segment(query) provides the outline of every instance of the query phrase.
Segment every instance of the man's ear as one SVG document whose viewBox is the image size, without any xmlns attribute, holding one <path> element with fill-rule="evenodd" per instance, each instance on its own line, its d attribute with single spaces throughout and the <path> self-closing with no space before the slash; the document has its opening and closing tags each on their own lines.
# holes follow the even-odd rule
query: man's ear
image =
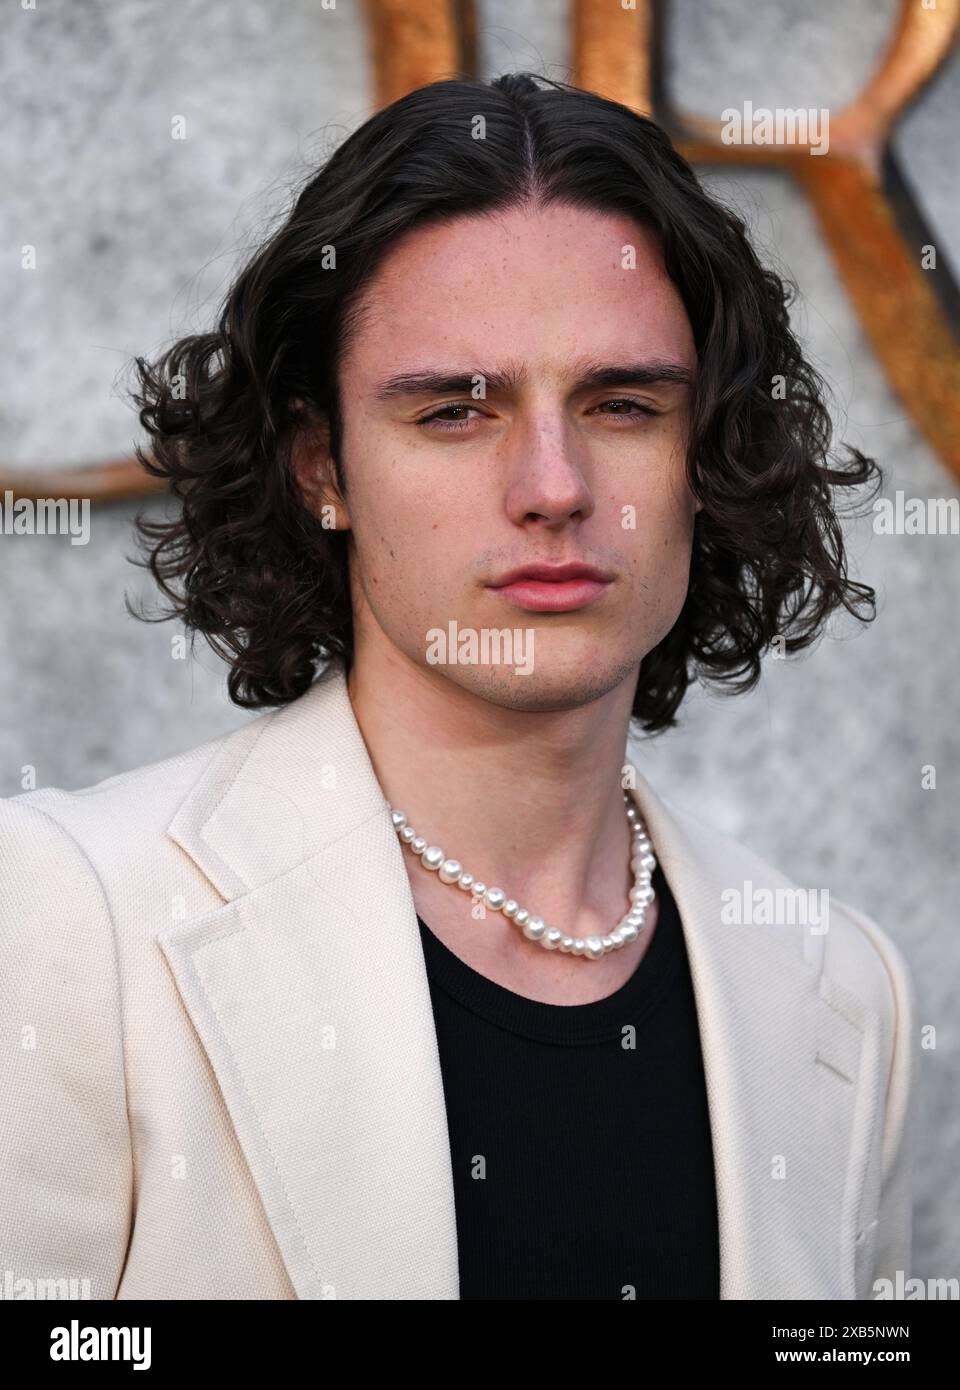
<svg viewBox="0 0 960 1390">
<path fill-rule="evenodd" d="M 327 529 L 350 530 L 351 525 L 346 504 L 338 488 L 333 458 L 330 452 L 330 432 L 328 418 L 315 412 L 298 397 L 289 402 L 296 419 L 291 444 L 291 465 L 298 485 L 308 509 Z"/>
</svg>

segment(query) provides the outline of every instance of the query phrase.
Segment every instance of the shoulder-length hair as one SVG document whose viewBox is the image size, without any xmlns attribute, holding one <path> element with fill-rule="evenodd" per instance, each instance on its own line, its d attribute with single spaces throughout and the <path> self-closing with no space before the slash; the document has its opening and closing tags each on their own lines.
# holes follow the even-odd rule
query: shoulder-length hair
<svg viewBox="0 0 960 1390">
<path fill-rule="evenodd" d="M 874 589 L 849 581 L 834 490 L 883 479 L 878 464 L 848 445 L 845 467 L 831 466 L 832 427 L 821 378 L 801 350 L 787 318 L 796 287 L 759 263 L 739 216 L 708 194 L 659 125 L 619 104 L 563 83 L 518 72 L 493 81 L 443 80 L 412 91 L 363 123 L 306 182 L 282 225 L 234 277 L 213 332 L 183 337 L 151 364 L 137 356 L 138 387 L 131 392 L 152 446 L 136 455 L 151 474 L 166 478 L 181 504 L 171 519 L 135 522 L 148 567 L 171 606 L 153 621 L 176 617 L 230 663 L 229 698 L 247 709 L 281 704 L 299 697 L 331 659 L 350 665 L 354 649 L 345 533 L 324 527 L 308 508 L 291 466 L 294 440 L 320 416 L 327 422 L 337 486 L 347 496 L 337 369 L 362 291 L 394 242 L 412 228 L 536 200 L 627 214 L 659 234 L 666 270 L 683 298 L 698 357 L 686 462 L 688 484 L 703 506 L 695 518 L 688 593 L 674 627 L 642 660 L 631 714 L 647 734 L 670 728 L 688 685 L 696 678 L 732 695 L 751 689 L 759 679 L 762 655 L 778 640 L 780 655 L 809 646 L 838 605 L 867 623 L 875 617 Z"/>
</svg>

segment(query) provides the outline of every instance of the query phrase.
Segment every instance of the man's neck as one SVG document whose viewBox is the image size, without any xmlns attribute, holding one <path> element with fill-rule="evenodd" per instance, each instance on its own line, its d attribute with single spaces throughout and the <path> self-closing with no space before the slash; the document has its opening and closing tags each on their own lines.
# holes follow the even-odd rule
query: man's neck
<svg viewBox="0 0 960 1390">
<path fill-rule="evenodd" d="M 609 932 L 628 908 L 630 835 L 620 786 L 635 678 L 628 678 L 612 691 L 579 707 L 559 712 L 519 711 L 483 698 L 437 672 L 425 671 L 396 652 L 378 659 L 355 659 L 347 681 L 351 702 L 382 790 L 391 806 L 402 809 L 417 832 L 490 886 L 499 887 L 549 924 L 574 937 Z M 470 920 L 468 895 L 442 883 L 405 851 L 418 910 L 433 903 L 436 913 L 453 912 Z"/>
</svg>

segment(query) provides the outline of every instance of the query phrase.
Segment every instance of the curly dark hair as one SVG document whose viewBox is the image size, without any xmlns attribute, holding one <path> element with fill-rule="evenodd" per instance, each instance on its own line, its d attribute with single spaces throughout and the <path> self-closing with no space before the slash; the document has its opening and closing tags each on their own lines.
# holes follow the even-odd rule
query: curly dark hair
<svg viewBox="0 0 960 1390">
<path fill-rule="evenodd" d="M 832 427 L 822 381 L 788 325 L 796 286 L 760 264 L 740 218 L 707 193 L 659 124 L 598 95 L 526 72 L 492 80 L 447 79 L 412 91 L 365 121 L 304 184 L 284 222 L 237 275 L 225 296 L 215 331 L 181 338 L 152 364 L 137 356 L 139 419 L 151 437 L 151 459 L 136 451 L 148 473 L 168 479 L 181 505 L 171 519 L 135 522 L 148 568 L 172 606 L 152 621 L 177 617 L 231 664 L 227 687 L 233 703 L 249 708 L 283 704 L 303 694 L 325 663 L 340 660 L 348 670 L 354 653 L 346 532 L 325 528 L 309 509 L 292 468 L 293 441 L 319 417 L 327 423 L 337 487 L 347 497 L 337 365 L 357 321 L 358 298 L 392 243 L 410 228 L 537 200 L 628 214 L 660 235 L 666 271 L 679 290 L 691 325 L 698 358 L 686 463 L 688 484 L 703 506 L 695 518 L 689 589 L 674 627 L 642 660 L 631 717 L 649 734 L 671 727 L 690 680 L 712 681 L 723 693 L 742 693 L 758 683 L 762 654 L 779 638 L 786 653 L 811 645 L 831 612 L 840 605 L 867 623 L 875 616 L 874 589 L 848 580 L 841 528 L 831 489 L 883 481 L 879 465 L 849 445 L 846 467 L 830 467 Z M 478 114 L 485 118 L 485 139 L 469 138 Z"/>
</svg>

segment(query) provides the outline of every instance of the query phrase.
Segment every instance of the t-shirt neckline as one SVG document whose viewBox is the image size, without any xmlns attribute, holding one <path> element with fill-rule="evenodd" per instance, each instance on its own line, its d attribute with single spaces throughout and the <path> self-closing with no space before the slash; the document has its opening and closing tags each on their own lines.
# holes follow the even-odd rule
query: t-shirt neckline
<svg viewBox="0 0 960 1390">
<path fill-rule="evenodd" d="M 630 976 L 613 993 L 601 999 L 582 1004 L 560 1005 L 527 998 L 487 978 L 458 957 L 417 915 L 429 980 L 470 1012 L 506 1030 L 538 1041 L 567 1045 L 607 1041 L 621 1035 L 624 1026 L 635 1023 L 648 1014 L 664 996 L 684 956 L 683 934 L 677 906 L 659 862 L 654 870 L 652 882 L 660 901 L 658 918 L 649 947 Z M 590 969 L 590 962 L 581 962 L 582 968 Z"/>
</svg>

